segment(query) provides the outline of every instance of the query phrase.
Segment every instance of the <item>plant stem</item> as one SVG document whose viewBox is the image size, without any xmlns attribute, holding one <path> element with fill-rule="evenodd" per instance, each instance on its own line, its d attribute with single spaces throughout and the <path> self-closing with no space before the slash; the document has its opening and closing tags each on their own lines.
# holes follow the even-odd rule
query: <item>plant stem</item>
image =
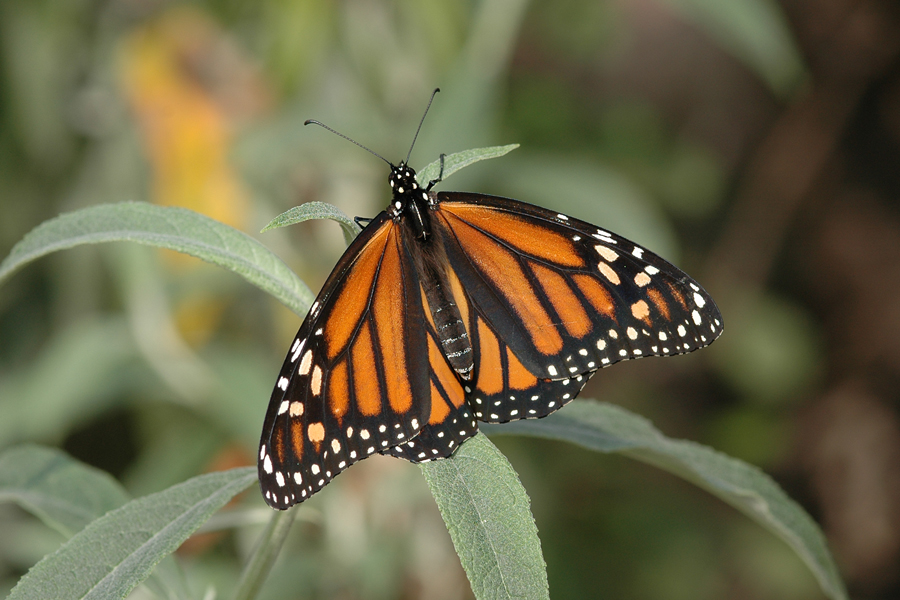
<svg viewBox="0 0 900 600">
<path fill-rule="evenodd" d="M 251 600 L 256 597 L 262 585 L 270 571 L 296 516 L 296 508 L 285 511 L 274 511 L 265 529 L 261 535 L 243 572 L 232 600 Z"/>
</svg>

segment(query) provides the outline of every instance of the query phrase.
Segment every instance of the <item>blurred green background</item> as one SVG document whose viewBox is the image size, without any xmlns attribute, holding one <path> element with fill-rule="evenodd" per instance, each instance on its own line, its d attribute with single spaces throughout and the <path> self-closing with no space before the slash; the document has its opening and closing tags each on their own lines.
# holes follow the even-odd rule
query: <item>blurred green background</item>
<svg viewBox="0 0 900 600">
<path fill-rule="evenodd" d="M 45 218 L 85 206 L 133 199 L 192 208 L 254 235 L 275 251 L 316 290 L 344 248 L 338 225 L 323 221 L 256 235 L 274 215 L 310 199 L 331 202 L 350 215 L 373 216 L 388 200 L 386 165 L 326 131 L 301 127 L 305 118 L 318 118 L 396 162 L 403 158 L 432 88 L 441 87 L 410 162 L 420 168 L 442 153 L 518 141 L 519 151 L 460 171 L 440 187 L 508 195 L 570 214 L 625 235 L 674 261 L 715 296 L 727 323 L 724 337 L 709 349 L 685 357 L 627 363 L 599 373 L 581 395 L 616 402 L 653 420 L 668 435 L 696 440 L 764 468 L 822 524 L 854 598 L 900 598 L 900 212 L 900 10 L 890 0 L 359 0 L 327 1 L 4 0 L 0 5 L 0 255 Z M 205 471 L 252 464 L 268 396 L 300 319 L 244 281 L 192 258 L 117 243 L 62 252 L 30 265 L 0 289 L 0 447 L 31 441 L 56 446 L 117 476 L 134 496 L 153 492 Z M 532 498 L 554 599 L 820 599 L 815 582 L 787 547 L 737 512 L 688 484 L 645 466 L 555 443 L 503 437 L 495 439 L 514 464 Z M 307 503 L 265 589 L 264 598 L 457 599 L 472 595 L 436 508 L 416 467 L 380 455 L 355 466 Z M 196 595 L 213 586 L 226 597 L 268 513 L 255 489 L 241 500 L 243 528 L 194 538 L 178 552 Z M 12 506 L 0 504 L 0 595 L 61 538 Z"/>
</svg>

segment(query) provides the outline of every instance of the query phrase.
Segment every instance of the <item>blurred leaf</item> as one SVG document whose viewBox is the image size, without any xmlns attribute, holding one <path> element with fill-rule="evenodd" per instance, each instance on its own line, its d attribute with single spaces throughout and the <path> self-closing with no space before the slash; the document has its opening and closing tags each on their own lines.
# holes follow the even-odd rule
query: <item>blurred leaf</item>
<svg viewBox="0 0 900 600">
<path fill-rule="evenodd" d="M 846 600 L 847 593 L 820 529 L 804 510 L 786 495 L 772 479 L 757 468 L 692 442 L 667 438 L 645 419 L 614 405 L 592 401 L 577 401 L 562 411 L 538 421 L 525 420 L 504 424 L 502 428 L 482 426 L 485 431 L 494 434 L 520 434 L 572 442 L 587 448 L 602 452 L 616 452 L 652 465 L 678 476 L 708 491 L 744 513 L 785 541 L 809 567 L 825 594 L 835 600 Z"/>
<path fill-rule="evenodd" d="M 704 30 L 725 49 L 752 69 L 764 80 L 778 96 L 787 97 L 802 83 L 805 67 L 801 54 L 788 22 L 779 4 L 773 0 L 667 0 L 671 5 L 676 8 L 688 19 Z"/>
<path fill-rule="evenodd" d="M 455 172 L 469 165 L 479 161 L 503 156 L 520 146 L 517 144 L 508 144 L 510 145 L 488 147 L 468 150 L 451 154 L 445 156 L 442 179 L 444 181 Z M 441 162 L 439 158 L 425 167 L 417 173 L 416 179 L 421 187 L 427 187 L 431 181 L 437 179 L 441 172 Z"/>
<path fill-rule="evenodd" d="M 5 376 L 0 382 L 0 445 L 7 445 L 16 441 L 53 438 L 63 435 L 75 425 L 86 421 L 110 404 L 122 390 L 132 385 L 128 375 L 134 375 L 134 369 L 129 369 L 136 356 L 133 340 L 126 324 L 122 318 L 85 319 L 58 333 L 38 357 L 31 364 Z"/>
<path fill-rule="evenodd" d="M 5 450 L 0 456 L 0 501 L 13 501 L 68 538 L 80 531 L 89 523 L 107 512 L 128 502 L 129 496 L 117 481 L 106 473 L 75 460 L 60 450 L 33 445 L 24 445 Z"/>
<path fill-rule="evenodd" d="M 127 241 L 179 251 L 223 267 L 242 276 L 251 283 L 272 295 L 298 314 L 304 314 L 313 300 L 313 295 L 304 283 L 274 254 L 256 240 L 242 232 L 190 210 L 174 207 L 162 207 L 143 203 L 128 202 L 96 206 L 61 215 L 38 226 L 23 238 L 0 265 L 0 283 L 18 269 L 29 262 L 52 252 L 84 244 L 118 241 Z"/>
<path fill-rule="evenodd" d="M 345 242 L 349 245 L 361 230 L 358 224 L 338 208 L 328 203 L 313 201 L 292 208 L 276 217 L 262 229 L 261 233 L 277 228 L 283 227 L 313 219 L 330 219 L 340 224 L 345 238 Z"/>
<path fill-rule="evenodd" d="M 156 564 L 173 552 L 214 513 L 239 493 L 251 486 L 257 479 L 256 468 L 247 467 L 203 475 L 158 493 L 134 500 L 93 522 L 63 545 L 57 552 L 44 558 L 21 579 L 10 595 L 9 599 L 123 598 L 149 575 Z"/>
<path fill-rule="evenodd" d="M 483 434 L 467 440 L 450 459 L 429 462 L 420 465 L 448 529 L 475 596 L 478 600 L 516 598 L 549 598 L 546 568 L 528 497 L 510 463 Z"/>
</svg>

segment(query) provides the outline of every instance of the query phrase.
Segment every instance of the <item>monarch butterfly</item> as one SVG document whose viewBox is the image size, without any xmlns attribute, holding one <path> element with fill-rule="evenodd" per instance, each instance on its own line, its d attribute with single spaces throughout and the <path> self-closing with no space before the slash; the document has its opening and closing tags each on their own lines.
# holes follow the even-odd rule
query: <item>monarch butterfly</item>
<svg viewBox="0 0 900 600">
<path fill-rule="evenodd" d="M 268 405 L 257 461 L 264 499 L 275 509 L 285 509 L 310 497 L 351 464 L 378 452 L 418 463 L 450 456 L 464 440 L 478 433 L 477 421 L 496 423 L 547 416 L 574 398 L 597 370 L 625 359 L 686 353 L 711 343 L 722 333 L 722 318 L 712 298 L 685 273 L 646 249 L 612 233 L 576 219 L 515 200 L 473 193 L 430 191 L 439 179 L 421 188 L 407 159 L 396 166 L 376 154 L 390 165 L 391 204 L 370 221 L 341 257 L 313 304 L 289 350 Z"/>
</svg>

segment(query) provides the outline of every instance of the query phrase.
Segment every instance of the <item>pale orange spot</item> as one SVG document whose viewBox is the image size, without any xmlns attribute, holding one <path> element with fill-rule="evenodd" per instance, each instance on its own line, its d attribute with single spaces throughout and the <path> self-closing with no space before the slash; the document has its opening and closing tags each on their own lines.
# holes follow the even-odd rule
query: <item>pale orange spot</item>
<svg viewBox="0 0 900 600">
<path fill-rule="evenodd" d="M 631 305 L 632 316 L 642 321 L 649 326 L 652 326 L 652 322 L 650 318 L 650 314 L 649 307 L 645 301 L 641 300 Z"/>
<path fill-rule="evenodd" d="M 324 427 L 322 423 L 311 423 L 308 427 L 307 433 L 310 440 L 315 443 L 320 443 L 324 440 L 325 436 L 325 432 Z"/>
<path fill-rule="evenodd" d="M 641 300 L 631 305 L 631 309 L 633 316 L 637 319 L 642 320 L 646 319 L 649 315 L 649 308 L 646 302 Z"/>
<path fill-rule="evenodd" d="M 650 283 L 651 279 L 645 272 L 641 271 L 635 276 L 634 280 L 635 284 L 639 286 L 639 287 L 643 287 Z"/>
<path fill-rule="evenodd" d="M 321 392 L 322 376 L 322 370 L 317 364 L 313 370 L 311 381 L 311 390 L 314 396 L 318 396 Z"/>
<path fill-rule="evenodd" d="M 618 258 L 618 254 L 610 248 L 600 245 L 596 245 L 595 248 L 598 253 L 606 260 L 610 262 L 614 261 Z"/>
<path fill-rule="evenodd" d="M 599 271 L 612 283 L 615 285 L 619 285 L 621 282 L 618 275 L 614 269 L 604 262 L 600 262 L 598 266 Z"/>
</svg>

